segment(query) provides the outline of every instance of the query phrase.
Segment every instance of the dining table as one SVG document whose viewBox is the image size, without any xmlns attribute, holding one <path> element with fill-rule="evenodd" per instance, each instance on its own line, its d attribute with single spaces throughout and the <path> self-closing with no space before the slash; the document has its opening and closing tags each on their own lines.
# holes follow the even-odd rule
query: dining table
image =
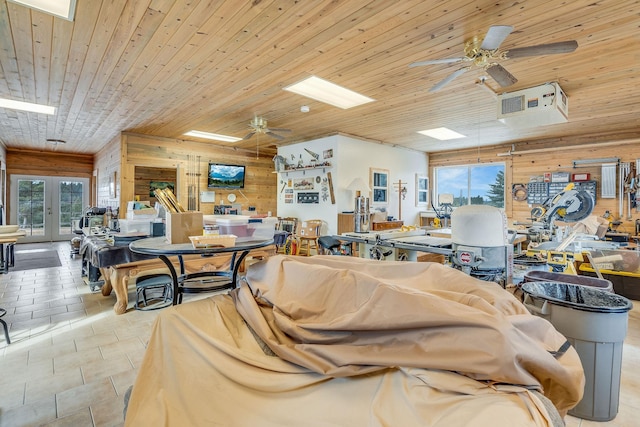
<svg viewBox="0 0 640 427">
<path fill-rule="evenodd" d="M 233 288 L 237 285 L 241 265 L 251 251 L 267 248 L 274 245 L 274 238 L 253 240 L 249 238 L 238 239 L 232 246 L 217 246 L 211 245 L 195 246 L 191 243 L 169 243 L 165 235 L 136 240 L 129 244 L 129 248 L 133 253 L 150 256 L 157 256 L 167 267 L 173 283 L 173 305 L 181 304 L 183 294 L 190 293 L 208 292 Z M 185 270 L 184 259 L 188 255 L 198 255 L 202 257 L 212 257 L 224 255 L 231 255 L 231 260 L 227 268 L 213 271 L 201 271 L 189 273 Z M 170 258 L 170 257 L 178 257 L 178 270 Z"/>
</svg>

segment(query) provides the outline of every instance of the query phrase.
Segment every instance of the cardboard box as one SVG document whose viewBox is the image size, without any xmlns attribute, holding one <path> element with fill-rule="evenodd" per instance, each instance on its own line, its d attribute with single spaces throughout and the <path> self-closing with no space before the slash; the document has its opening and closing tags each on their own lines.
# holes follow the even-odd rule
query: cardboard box
<svg viewBox="0 0 640 427">
<path fill-rule="evenodd" d="M 199 236 L 203 235 L 203 216 L 202 212 L 183 212 L 179 213 L 167 213 L 166 222 L 166 238 L 170 244 L 183 243 L 191 243 L 189 236 Z"/>
</svg>

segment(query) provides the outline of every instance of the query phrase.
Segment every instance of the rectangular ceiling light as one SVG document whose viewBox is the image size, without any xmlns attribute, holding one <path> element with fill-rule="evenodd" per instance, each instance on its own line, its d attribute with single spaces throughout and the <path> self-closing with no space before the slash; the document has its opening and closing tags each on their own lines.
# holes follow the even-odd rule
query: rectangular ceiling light
<svg viewBox="0 0 640 427">
<path fill-rule="evenodd" d="M 283 89 L 291 92 L 322 102 L 344 109 L 350 108 L 374 101 L 374 99 L 365 96 L 351 90 L 315 76 L 311 77 L 286 87 Z"/>
<path fill-rule="evenodd" d="M 466 137 L 466 136 L 444 127 L 430 129 L 428 130 L 418 131 L 418 133 L 440 140 L 448 140 L 462 138 Z"/>
<path fill-rule="evenodd" d="M 190 136 L 208 139 L 221 141 L 226 142 L 236 142 L 241 140 L 242 138 L 235 137 L 219 134 L 204 132 L 195 130 L 191 130 L 183 135 Z"/>
<path fill-rule="evenodd" d="M 38 10 L 73 22 L 76 6 L 76 0 L 8 0 L 8 1 Z"/>
<path fill-rule="evenodd" d="M 0 108 L 5 108 L 45 114 L 54 115 L 56 110 L 55 107 L 39 104 L 18 101 L 0 98 Z"/>
</svg>

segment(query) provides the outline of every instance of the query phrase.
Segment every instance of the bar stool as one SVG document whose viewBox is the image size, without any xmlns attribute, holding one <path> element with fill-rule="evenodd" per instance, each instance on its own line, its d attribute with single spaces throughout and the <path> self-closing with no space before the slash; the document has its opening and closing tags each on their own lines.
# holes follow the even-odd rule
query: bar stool
<svg viewBox="0 0 640 427">
<path fill-rule="evenodd" d="M 0 307 L 0 323 L 2 323 L 7 344 L 9 344 L 11 343 L 8 330 L 8 326 L 6 322 L 2 319 L 1 318 L 2 317 L 6 314 L 6 310 Z"/>
<path fill-rule="evenodd" d="M 141 311 L 158 309 L 166 307 L 173 303 L 173 284 L 172 277 L 167 274 L 155 274 L 136 278 L 136 298 L 135 309 Z M 152 304 L 148 304 L 152 301 L 159 301 Z"/>
</svg>

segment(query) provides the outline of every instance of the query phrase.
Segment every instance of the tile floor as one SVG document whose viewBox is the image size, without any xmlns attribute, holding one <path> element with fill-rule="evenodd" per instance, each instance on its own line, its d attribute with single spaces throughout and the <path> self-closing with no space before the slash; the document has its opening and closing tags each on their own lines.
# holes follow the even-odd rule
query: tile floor
<svg viewBox="0 0 640 427">
<path fill-rule="evenodd" d="M 4 318 L 10 325 L 12 344 L 8 345 L 0 334 L 0 426 L 118 426 L 123 424 L 124 393 L 133 382 L 145 350 L 152 324 L 159 311 L 142 312 L 130 309 L 125 315 L 117 316 L 112 312 L 115 296 L 104 297 L 100 292 L 92 293 L 81 277 L 80 257 L 70 258 L 70 245 L 66 242 L 50 244 L 17 245 L 16 250 L 53 247 L 59 251 L 63 266 L 55 268 L 15 271 L 0 275 L 0 306 L 9 312 Z M 568 427 L 629 427 L 638 425 L 640 403 L 640 301 L 629 314 L 629 330 L 624 344 L 622 381 L 618 416 L 610 422 L 592 422 L 568 416 L 566 422 Z M 135 298 L 130 291 L 130 302 Z"/>
</svg>

